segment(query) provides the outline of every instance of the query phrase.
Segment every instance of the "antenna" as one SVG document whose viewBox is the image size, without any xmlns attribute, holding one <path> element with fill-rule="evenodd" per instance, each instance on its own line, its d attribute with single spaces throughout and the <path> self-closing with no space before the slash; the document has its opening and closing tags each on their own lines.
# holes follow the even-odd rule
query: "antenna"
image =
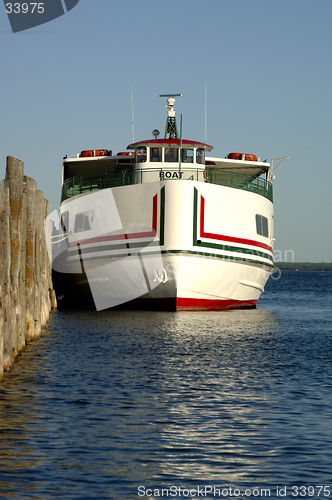
<svg viewBox="0 0 332 500">
<path fill-rule="evenodd" d="M 205 145 L 207 142 L 207 83 L 205 83 Z"/>
<path fill-rule="evenodd" d="M 179 97 L 183 95 L 181 94 L 163 94 L 158 97 L 167 98 L 166 110 L 167 108 L 168 110 L 168 115 L 166 124 L 165 135 L 165 139 L 167 136 L 168 133 L 169 135 L 169 139 L 178 139 L 178 135 L 175 116 L 175 110 L 174 106 L 175 102 L 175 97 Z"/>
<path fill-rule="evenodd" d="M 134 139 L 134 111 L 133 94 L 133 87 L 131 87 L 131 96 L 132 112 L 132 140 L 133 144 L 135 142 Z"/>
</svg>

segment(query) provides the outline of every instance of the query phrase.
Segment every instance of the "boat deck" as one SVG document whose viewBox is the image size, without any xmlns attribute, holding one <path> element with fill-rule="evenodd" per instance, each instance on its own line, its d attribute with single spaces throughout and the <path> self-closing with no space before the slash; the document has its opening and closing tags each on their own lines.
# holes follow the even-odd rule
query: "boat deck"
<svg viewBox="0 0 332 500">
<path fill-rule="evenodd" d="M 207 169 L 202 173 L 202 169 L 178 168 L 172 167 L 171 173 L 169 169 L 154 169 L 150 168 L 137 170 L 131 168 L 124 170 L 108 172 L 98 172 L 91 174 L 78 175 L 65 180 L 62 189 L 61 202 L 74 196 L 84 193 L 103 189 L 157 181 L 185 180 L 187 181 L 194 180 L 247 191 L 258 194 L 266 198 L 272 202 L 273 198 L 272 184 L 261 177 L 256 177 L 246 174 L 230 171 Z"/>
</svg>

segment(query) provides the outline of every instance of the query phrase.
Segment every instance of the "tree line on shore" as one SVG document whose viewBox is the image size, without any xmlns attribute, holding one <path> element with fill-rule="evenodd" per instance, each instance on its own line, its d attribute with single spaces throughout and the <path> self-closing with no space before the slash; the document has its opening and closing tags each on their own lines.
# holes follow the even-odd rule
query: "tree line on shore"
<svg viewBox="0 0 332 500">
<path fill-rule="evenodd" d="M 276 263 L 276 265 L 279 269 L 284 270 L 288 270 L 309 271 L 332 271 L 332 263 L 318 262 L 320 263 L 302 262 L 278 262 L 280 263 Z"/>
</svg>

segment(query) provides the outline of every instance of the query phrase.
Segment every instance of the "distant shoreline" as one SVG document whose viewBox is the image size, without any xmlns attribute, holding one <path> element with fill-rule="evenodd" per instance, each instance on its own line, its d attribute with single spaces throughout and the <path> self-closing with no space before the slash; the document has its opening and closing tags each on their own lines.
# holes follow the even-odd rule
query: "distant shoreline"
<svg viewBox="0 0 332 500">
<path fill-rule="evenodd" d="M 318 263 L 302 262 L 279 262 L 281 263 L 276 262 L 275 265 L 281 270 L 287 270 L 310 271 L 332 271 L 332 263 L 326 263 L 322 262 Z"/>
</svg>

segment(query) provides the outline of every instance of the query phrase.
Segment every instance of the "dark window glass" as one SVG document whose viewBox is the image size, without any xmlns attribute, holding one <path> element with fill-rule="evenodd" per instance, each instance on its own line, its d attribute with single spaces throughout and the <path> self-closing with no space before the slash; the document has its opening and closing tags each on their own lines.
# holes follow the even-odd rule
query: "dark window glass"
<svg viewBox="0 0 332 500">
<path fill-rule="evenodd" d="M 142 147 L 137 149 L 137 162 L 146 162 L 146 147 Z"/>
<path fill-rule="evenodd" d="M 74 231 L 75 233 L 87 231 L 91 229 L 92 228 L 93 216 L 93 211 L 87 211 L 87 212 L 76 214 Z"/>
<path fill-rule="evenodd" d="M 175 148 L 170 148 L 165 150 L 165 162 L 177 162 L 179 161 L 178 156 L 179 149 Z"/>
<path fill-rule="evenodd" d="M 265 237 L 268 237 L 268 220 L 266 217 L 256 214 L 256 226 L 257 234 L 261 235 Z"/>
<path fill-rule="evenodd" d="M 150 161 L 153 162 L 161 162 L 162 160 L 162 149 L 160 148 L 150 148 Z"/>
<path fill-rule="evenodd" d="M 181 162 L 184 163 L 193 163 L 193 149 L 182 149 L 181 152 Z"/>
<path fill-rule="evenodd" d="M 201 164 L 205 164 L 205 159 L 204 150 L 200 148 L 199 147 L 196 151 L 196 163 Z"/>
<path fill-rule="evenodd" d="M 65 234 L 68 232 L 69 228 L 69 212 L 67 211 L 61 214 L 60 228 L 60 231 Z"/>
</svg>

